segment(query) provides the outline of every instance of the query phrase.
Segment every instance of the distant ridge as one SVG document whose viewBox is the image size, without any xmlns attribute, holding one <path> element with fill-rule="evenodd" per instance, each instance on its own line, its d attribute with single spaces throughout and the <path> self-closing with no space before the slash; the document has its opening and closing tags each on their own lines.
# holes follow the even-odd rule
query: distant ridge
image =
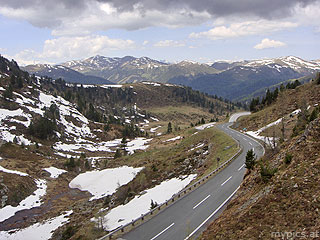
<svg viewBox="0 0 320 240">
<path fill-rule="evenodd" d="M 62 78 L 69 82 L 76 82 L 90 84 L 96 83 L 101 84 L 107 84 L 114 83 L 119 84 L 141 82 L 145 81 L 185 85 L 212 95 L 216 95 L 233 100 L 244 100 L 254 92 L 263 92 L 267 88 L 292 79 L 311 76 L 320 70 L 320 60 L 308 61 L 298 57 L 290 56 L 276 58 L 255 60 L 225 61 L 217 61 L 210 65 L 187 60 L 176 63 L 168 63 L 164 61 L 160 61 L 145 57 L 136 58 L 132 56 L 118 57 L 108 57 L 98 55 L 81 60 L 76 60 L 70 61 L 53 66 L 49 65 L 30 65 L 22 68 L 30 73 L 49 76 L 53 78 Z"/>
</svg>

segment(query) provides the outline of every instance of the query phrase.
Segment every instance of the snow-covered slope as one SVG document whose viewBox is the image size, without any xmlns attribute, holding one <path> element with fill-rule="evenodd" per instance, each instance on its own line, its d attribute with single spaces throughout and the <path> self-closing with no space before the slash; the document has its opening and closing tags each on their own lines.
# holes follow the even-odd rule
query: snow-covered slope
<svg viewBox="0 0 320 240">
<path fill-rule="evenodd" d="M 269 66 L 275 68 L 279 71 L 283 68 L 291 68 L 296 71 L 300 73 L 310 72 L 311 73 L 320 70 L 320 63 L 315 61 L 309 61 L 293 56 L 286 56 L 288 57 L 283 57 L 271 59 L 255 60 L 248 63 L 245 65 L 248 66 L 252 67 Z"/>
<path fill-rule="evenodd" d="M 98 55 L 97 56 L 91 57 L 83 60 L 71 61 L 62 64 L 62 65 L 72 69 L 80 72 L 85 73 L 89 71 L 110 70 L 121 67 L 134 67 L 142 69 L 149 69 L 156 68 L 160 66 L 166 65 L 168 64 L 155 60 L 151 59 L 147 57 L 136 58 L 131 56 L 126 56 L 121 58 L 117 57 L 111 58 Z"/>
<path fill-rule="evenodd" d="M 45 108 L 50 108 L 51 105 L 56 104 L 60 117 L 57 121 L 58 126 L 60 126 L 67 140 L 72 141 L 76 138 L 82 137 L 83 138 L 87 137 L 94 138 L 95 136 L 91 131 L 88 125 L 89 121 L 86 117 L 77 110 L 75 105 L 59 96 L 54 96 L 31 86 L 29 86 L 29 89 L 38 93 L 38 97 L 28 91 L 19 93 L 17 92 L 13 92 L 14 97 L 14 101 L 18 104 L 19 108 L 15 110 L 9 110 L 4 108 L 0 108 L 0 130 L 1 128 L 0 139 L 1 139 L 7 142 L 11 142 L 16 141 L 21 144 L 28 145 L 33 143 L 20 132 L 26 132 L 23 130 L 17 131 L 17 129 L 21 129 L 21 125 L 28 129 L 34 117 L 44 116 L 45 112 Z M 4 92 L 1 88 L 0 90 L 0 95 Z M 58 137 L 61 134 L 57 133 Z M 77 124 L 74 123 L 75 120 Z"/>
</svg>

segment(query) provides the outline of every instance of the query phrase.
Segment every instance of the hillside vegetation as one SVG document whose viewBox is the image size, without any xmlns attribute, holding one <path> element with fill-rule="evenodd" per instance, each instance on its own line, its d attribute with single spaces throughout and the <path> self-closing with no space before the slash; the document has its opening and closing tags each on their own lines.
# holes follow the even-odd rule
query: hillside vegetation
<svg viewBox="0 0 320 240">
<path fill-rule="evenodd" d="M 254 131 L 282 117 L 283 124 L 279 123 L 272 126 L 270 131 L 265 130 L 262 134 L 276 138 L 277 145 L 270 146 L 266 145 L 266 155 L 256 162 L 253 170 L 247 172 L 244 180 L 236 195 L 219 218 L 212 222 L 206 231 L 201 235 L 200 239 L 319 239 L 319 214 L 320 200 L 319 196 L 320 186 L 320 121 L 319 114 L 320 88 L 318 76 L 313 82 L 300 86 L 295 89 L 289 89 L 282 92 L 274 103 L 264 109 L 242 119 L 237 127 L 240 129 L 247 128 Z M 291 112 L 298 110 L 296 115 Z"/>
<path fill-rule="evenodd" d="M 216 121 L 224 121 L 232 112 L 240 109 L 236 105 L 216 96 L 210 96 L 188 88 L 169 84 L 141 83 L 118 85 L 86 85 L 66 83 L 63 79 L 54 79 L 32 75 L 20 70 L 16 63 L 1 57 L 0 62 L 0 204 L 0 238 L 16 237 L 31 229 L 48 227 L 47 233 L 55 239 L 96 239 L 127 221 L 132 221 L 129 217 L 119 217 L 113 220 L 108 215 L 112 210 L 125 205 L 142 195 L 146 198 L 147 190 L 173 182 L 184 184 L 168 193 L 169 198 L 183 187 L 217 167 L 217 155 L 224 162 L 238 150 L 237 144 L 229 137 L 213 127 Z M 150 200 L 137 206 L 143 207 L 138 217 L 150 209 Z M 197 130 L 192 126 L 209 123 L 211 128 Z M 156 203 L 161 204 L 154 196 L 148 196 Z M 54 221 L 60 222 L 55 226 Z"/>
</svg>

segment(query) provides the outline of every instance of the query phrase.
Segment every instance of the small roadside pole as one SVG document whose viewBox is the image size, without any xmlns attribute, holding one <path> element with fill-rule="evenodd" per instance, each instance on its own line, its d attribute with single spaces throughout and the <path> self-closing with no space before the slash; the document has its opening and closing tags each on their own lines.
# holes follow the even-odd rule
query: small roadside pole
<svg viewBox="0 0 320 240">
<path fill-rule="evenodd" d="M 218 168 L 220 164 L 219 165 L 220 161 L 220 159 L 221 158 L 217 157 L 217 162 Z"/>
</svg>

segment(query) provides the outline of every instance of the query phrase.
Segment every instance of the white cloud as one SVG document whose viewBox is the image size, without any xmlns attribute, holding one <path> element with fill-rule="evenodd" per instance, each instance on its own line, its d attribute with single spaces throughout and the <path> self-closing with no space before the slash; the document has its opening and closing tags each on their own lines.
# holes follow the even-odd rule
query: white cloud
<svg viewBox="0 0 320 240">
<path fill-rule="evenodd" d="M 298 26 L 298 24 L 293 22 L 285 21 L 284 22 L 278 21 L 261 20 L 263 19 L 255 21 L 248 21 L 232 23 L 228 26 L 217 26 L 205 32 L 192 33 L 188 36 L 191 38 L 207 38 L 213 40 L 225 39 L 245 36 L 256 35 L 261 35 L 290 28 L 294 28 Z"/>
<path fill-rule="evenodd" d="M 20 64 L 25 65 L 39 63 L 55 63 L 64 61 L 72 59 L 80 59 L 88 57 L 99 54 L 105 55 L 109 55 L 113 51 L 131 49 L 135 48 L 136 46 L 135 42 L 131 40 L 116 39 L 112 39 L 106 36 L 94 35 L 89 36 L 71 37 L 63 37 L 47 40 L 44 43 L 43 52 L 36 52 L 32 50 L 28 49 L 22 51 L 18 53 L 13 56 L 7 56 L 14 59 Z"/>
<path fill-rule="evenodd" d="M 280 41 L 272 40 L 271 40 L 267 38 L 264 39 L 258 44 L 254 46 L 254 48 L 259 50 L 263 49 L 272 48 L 277 48 L 281 47 L 286 46 L 286 44 Z"/>
<path fill-rule="evenodd" d="M 43 55 L 44 57 L 56 59 L 61 59 L 65 58 L 70 59 L 81 58 L 98 54 L 106 54 L 111 52 L 109 51 L 129 49 L 134 48 L 135 44 L 132 40 L 112 39 L 106 36 L 90 35 L 91 36 L 71 37 L 63 37 L 50 40 L 46 40 L 44 44 Z"/>
<path fill-rule="evenodd" d="M 52 63 L 41 58 L 41 54 L 34 51 L 35 50 L 29 49 L 25 49 L 14 55 L 13 56 L 11 55 L 4 54 L 4 58 L 5 57 L 8 59 L 14 59 L 19 65 L 23 66 L 33 64 L 44 63 L 48 63 L 48 64 Z"/>
<path fill-rule="evenodd" d="M 154 44 L 155 47 L 184 47 L 185 45 L 186 44 L 178 41 L 170 40 L 162 40 L 164 41 L 160 41 Z"/>
<path fill-rule="evenodd" d="M 145 46 L 149 44 L 149 41 L 145 40 L 143 43 L 143 46 Z"/>
</svg>

